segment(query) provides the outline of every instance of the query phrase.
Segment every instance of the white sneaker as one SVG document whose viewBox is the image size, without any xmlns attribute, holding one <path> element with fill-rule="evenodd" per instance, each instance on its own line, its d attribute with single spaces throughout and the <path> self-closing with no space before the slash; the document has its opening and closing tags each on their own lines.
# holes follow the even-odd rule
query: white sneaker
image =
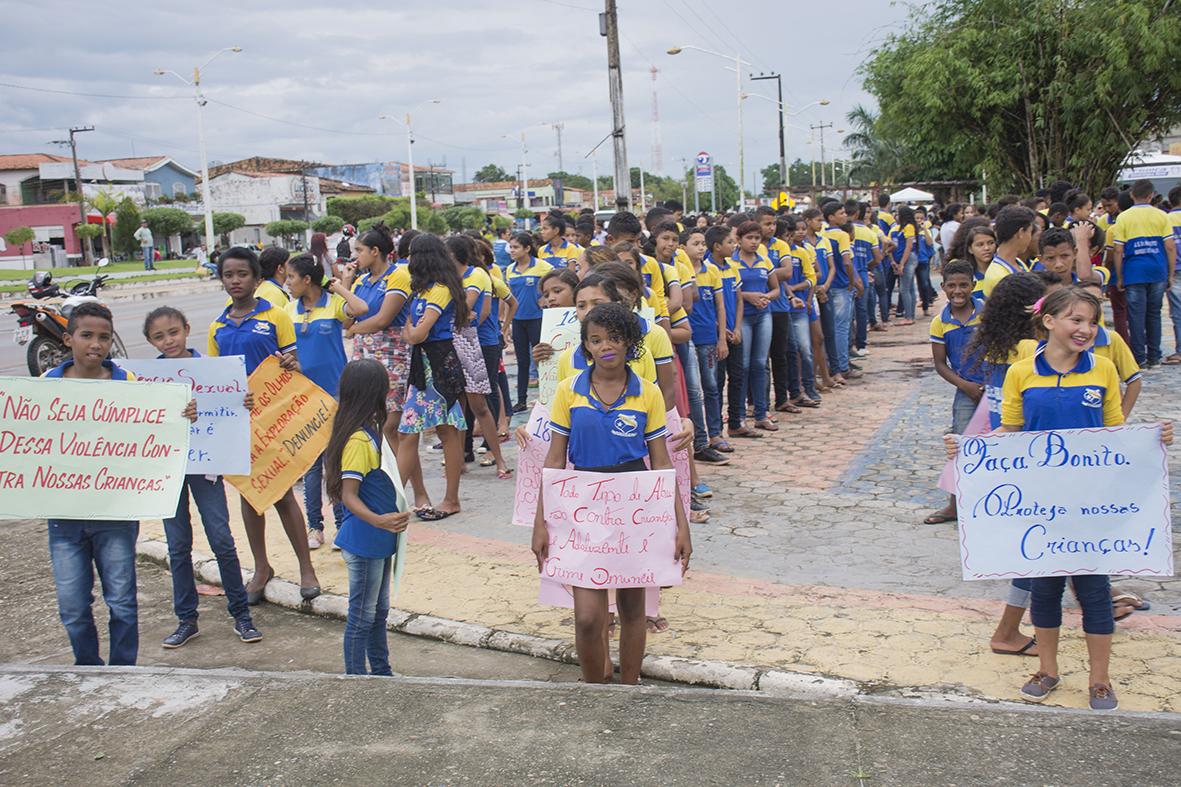
<svg viewBox="0 0 1181 787">
<path fill-rule="evenodd" d="M 308 546 L 310 550 L 317 550 L 324 544 L 324 534 L 322 530 L 314 529 L 309 529 L 308 534 Z"/>
<path fill-rule="evenodd" d="M 868 349 L 853 349 L 849 352 L 852 357 L 862 358 L 869 355 Z"/>
</svg>

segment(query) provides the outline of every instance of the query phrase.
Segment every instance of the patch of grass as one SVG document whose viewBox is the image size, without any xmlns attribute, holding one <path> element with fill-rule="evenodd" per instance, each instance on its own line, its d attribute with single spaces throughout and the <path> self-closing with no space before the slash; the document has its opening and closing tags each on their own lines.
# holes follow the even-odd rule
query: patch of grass
<svg viewBox="0 0 1181 787">
<path fill-rule="evenodd" d="M 142 271 L 143 267 L 142 259 L 123 262 L 113 263 L 101 269 L 96 266 L 57 268 L 53 269 L 54 277 L 63 281 L 78 277 L 89 277 L 101 271 L 108 274 L 112 273 Z M 196 267 L 196 259 L 185 259 L 181 260 L 163 260 L 156 263 L 157 268 L 161 270 L 191 269 Z M 9 281 L 27 282 L 34 272 L 29 270 L 20 270 L 0 269 L 0 282 Z"/>
<path fill-rule="evenodd" d="M 184 279 L 201 279 L 208 278 L 204 273 L 192 270 L 190 265 L 190 270 L 182 270 L 171 272 L 157 272 L 144 275 L 113 280 L 104 286 L 104 290 L 121 287 L 127 285 L 149 283 L 157 281 Z M 7 294 L 23 294 L 27 292 L 26 283 L 0 283 L 0 295 Z"/>
</svg>

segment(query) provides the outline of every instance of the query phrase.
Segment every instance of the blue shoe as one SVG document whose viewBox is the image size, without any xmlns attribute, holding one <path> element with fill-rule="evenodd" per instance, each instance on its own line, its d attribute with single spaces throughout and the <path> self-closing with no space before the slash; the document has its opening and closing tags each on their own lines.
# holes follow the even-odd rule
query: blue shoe
<svg viewBox="0 0 1181 787">
<path fill-rule="evenodd" d="M 176 649 L 181 647 L 191 640 L 199 635 L 198 627 L 196 621 L 181 621 L 174 633 L 165 638 L 162 643 L 162 647 L 166 649 Z"/>
<path fill-rule="evenodd" d="M 255 628 L 250 618 L 243 618 L 235 621 L 234 628 L 241 640 L 246 643 L 252 643 L 260 641 L 263 637 L 262 633 Z"/>
<path fill-rule="evenodd" d="M 692 493 L 702 498 L 712 498 L 712 491 L 708 485 L 704 483 L 699 483 L 691 488 Z"/>
<path fill-rule="evenodd" d="M 1033 675 L 1027 683 L 1021 688 L 1020 693 L 1024 699 L 1033 702 L 1043 702 L 1060 684 L 1060 678 L 1040 671 Z"/>
</svg>

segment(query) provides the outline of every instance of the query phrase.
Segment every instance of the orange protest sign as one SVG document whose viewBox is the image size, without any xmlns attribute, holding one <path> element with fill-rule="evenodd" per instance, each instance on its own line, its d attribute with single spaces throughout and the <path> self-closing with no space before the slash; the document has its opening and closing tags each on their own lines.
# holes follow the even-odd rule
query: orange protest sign
<svg viewBox="0 0 1181 787">
<path fill-rule="evenodd" d="M 270 357 L 261 363 L 248 378 L 248 388 L 254 395 L 255 405 L 251 413 L 251 474 L 247 476 L 225 476 L 259 514 L 280 499 L 306 472 L 325 449 L 329 439 L 336 402 L 330 395 L 300 373 L 282 369 L 276 357 Z"/>
</svg>

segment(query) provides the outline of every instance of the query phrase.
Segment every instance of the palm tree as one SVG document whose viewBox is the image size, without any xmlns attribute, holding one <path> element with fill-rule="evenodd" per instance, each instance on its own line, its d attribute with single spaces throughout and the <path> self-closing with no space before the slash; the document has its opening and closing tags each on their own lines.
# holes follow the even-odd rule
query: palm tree
<svg viewBox="0 0 1181 787">
<path fill-rule="evenodd" d="M 87 200 L 91 208 L 98 212 L 102 219 L 103 232 L 102 236 L 103 256 L 110 258 L 112 245 L 110 234 L 109 217 L 117 208 L 120 200 L 116 195 L 104 188 Z"/>
</svg>

